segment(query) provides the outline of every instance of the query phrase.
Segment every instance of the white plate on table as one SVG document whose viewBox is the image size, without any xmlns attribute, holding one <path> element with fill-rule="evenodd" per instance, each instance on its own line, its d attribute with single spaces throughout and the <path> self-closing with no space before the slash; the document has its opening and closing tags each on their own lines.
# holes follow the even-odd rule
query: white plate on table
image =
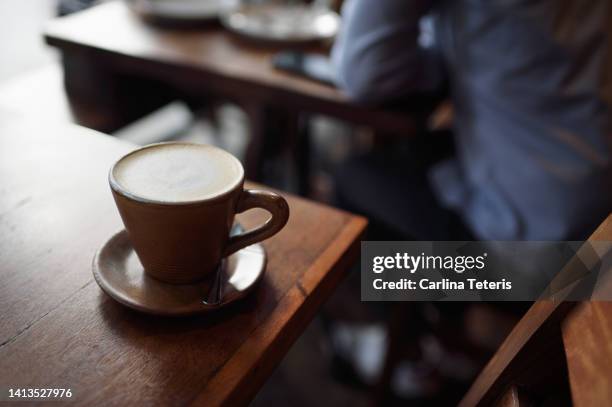
<svg viewBox="0 0 612 407">
<path fill-rule="evenodd" d="M 214 19 L 218 18 L 220 14 L 224 13 L 231 9 L 236 8 L 239 4 L 239 0 L 128 0 L 128 2 L 134 10 L 146 16 L 163 19 L 193 21 Z"/>
<path fill-rule="evenodd" d="M 220 14 L 221 23 L 228 29 L 238 34 L 251 39 L 266 41 L 291 43 L 320 41 L 329 40 L 335 37 L 340 25 L 340 16 L 335 12 L 325 7 L 317 6 L 269 4 L 244 4 Z"/>
</svg>

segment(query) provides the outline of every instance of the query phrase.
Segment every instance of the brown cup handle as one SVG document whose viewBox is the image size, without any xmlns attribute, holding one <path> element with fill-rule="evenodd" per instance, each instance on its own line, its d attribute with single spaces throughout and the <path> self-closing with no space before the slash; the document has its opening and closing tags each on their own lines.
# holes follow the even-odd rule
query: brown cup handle
<svg viewBox="0 0 612 407">
<path fill-rule="evenodd" d="M 224 251 L 224 257 L 229 255 L 245 247 L 266 239 L 272 236 L 281 230 L 287 222 L 289 217 L 289 208 L 287 202 L 279 195 L 271 192 L 259 190 L 243 190 L 237 204 L 236 213 L 241 213 L 254 208 L 261 208 L 269 212 L 271 216 L 264 224 L 254 229 L 238 235 L 230 237 Z"/>
</svg>

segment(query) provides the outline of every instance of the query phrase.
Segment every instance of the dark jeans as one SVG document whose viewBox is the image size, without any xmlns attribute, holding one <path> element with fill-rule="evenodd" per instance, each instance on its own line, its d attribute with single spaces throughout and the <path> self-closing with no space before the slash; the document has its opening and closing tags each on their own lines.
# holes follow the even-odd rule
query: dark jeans
<svg viewBox="0 0 612 407">
<path fill-rule="evenodd" d="M 373 240 L 473 240 L 473 235 L 458 214 L 443 207 L 439 204 L 428 181 L 427 172 L 432 164 L 453 153 L 452 137 L 448 132 L 423 135 L 418 138 L 388 145 L 365 155 L 348 160 L 337 170 L 335 180 L 338 206 L 350 211 L 362 214 L 370 219 L 369 238 Z"/>
<path fill-rule="evenodd" d="M 429 183 L 427 174 L 432 164 L 452 155 L 454 151 L 451 134 L 427 134 L 415 139 L 386 146 L 366 155 L 350 159 L 339 168 L 335 177 L 338 205 L 343 208 L 367 216 L 370 221 L 367 240 L 475 240 L 474 236 L 458 214 L 443 207 L 439 204 Z M 403 356 L 420 359 L 420 339 L 426 335 L 435 336 L 446 349 L 468 355 L 479 363 L 490 357 L 471 343 L 464 325 L 464 314 L 472 304 L 468 302 L 371 303 L 361 303 L 361 312 L 368 314 L 368 322 L 385 321 L 388 334 L 385 367 L 380 373 L 378 389 L 388 389 L 394 367 Z M 360 283 L 358 266 L 350 276 L 344 287 L 344 297 L 335 299 L 335 303 L 342 303 L 345 308 L 359 297 Z M 449 378 L 438 393 L 454 403 L 461 398 L 466 389 Z M 520 316 L 528 307 L 529 303 L 499 303 L 494 306 Z M 336 320 L 343 319 L 337 316 L 324 319 L 328 326 L 333 326 Z M 351 365 L 347 361 L 342 361 L 341 366 Z M 467 386 L 468 380 L 463 385 Z"/>
</svg>

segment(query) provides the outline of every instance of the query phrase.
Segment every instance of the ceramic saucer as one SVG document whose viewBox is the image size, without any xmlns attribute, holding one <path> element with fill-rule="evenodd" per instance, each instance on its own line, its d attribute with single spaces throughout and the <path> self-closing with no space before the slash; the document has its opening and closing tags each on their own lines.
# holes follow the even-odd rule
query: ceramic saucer
<svg viewBox="0 0 612 407">
<path fill-rule="evenodd" d="M 207 312 L 224 306 L 243 298 L 263 276 L 266 263 L 266 254 L 262 244 L 257 244 L 244 248 L 225 259 L 222 274 L 222 301 L 218 304 L 212 305 L 203 303 L 214 280 L 214 275 L 201 282 L 188 285 L 177 285 L 167 284 L 150 277 L 146 274 L 129 240 L 127 231 L 122 230 L 110 238 L 97 252 L 93 261 L 93 272 L 95 280 L 104 292 L 117 301 L 126 306 L 142 312 L 159 315 L 187 315 Z"/>
</svg>

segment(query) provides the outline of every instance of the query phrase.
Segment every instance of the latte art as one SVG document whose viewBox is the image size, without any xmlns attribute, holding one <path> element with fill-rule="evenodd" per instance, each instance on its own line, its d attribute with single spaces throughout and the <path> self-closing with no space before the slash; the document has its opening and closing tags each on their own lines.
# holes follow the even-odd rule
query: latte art
<svg viewBox="0 0 612 407">
<path fill-rule="evenodd" d="M 243 171 L 242 166 L 238 160 L 230 154 L 216 147 L 205 145 L 185 143 L 173 143 L 153 145 L 137 151 L 126 156 L 115 165 L 112 175 L 118 185 L 134 196 L 155 201 L 174 203 L 188 202 L 207 199 L 220 195 L 233 189 L 243 179 Z"/>
</svg>

